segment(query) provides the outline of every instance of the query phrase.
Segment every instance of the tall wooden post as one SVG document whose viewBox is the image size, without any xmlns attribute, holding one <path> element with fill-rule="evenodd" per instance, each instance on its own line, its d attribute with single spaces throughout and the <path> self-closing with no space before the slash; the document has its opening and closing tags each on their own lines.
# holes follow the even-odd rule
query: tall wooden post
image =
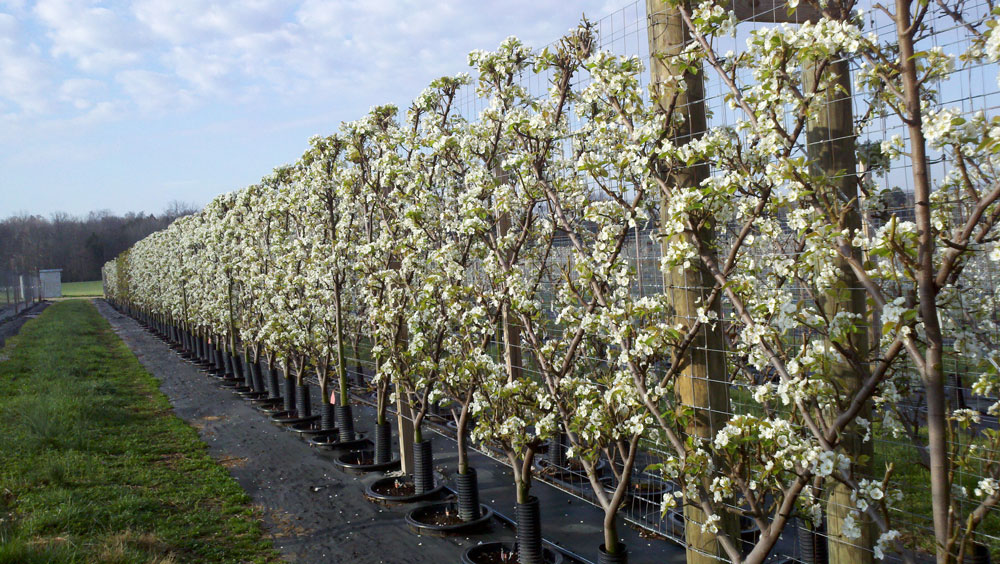
<svg viewBox="0 0 1000 564">
<path fill-rule="evenodd" d="M 689 31 L 684 24 L 679 10 L 658 0 L 646 0 L 651 74 L 655 97 L 664 108 L 675 99 L 674 111 L 683 114 L 684 122 L 673 126 L 672 139 L 678 145 L 702 136 L 707 128 L 702 75 L 682 71 L 676 57 L 690 39 Z M 685 432 L 710 441 L 725 424 L 730 412 L 724 353 L 724 340 L 719 323 L 712 327 L 704 325 L 688 352 L 679 361 L 682 365 L 676 388 L 680 403 L 694 410 Z M 664 273 L 664 291 L 670 293 L 672 305 L 672 322 L 690 326 L 698 317 L 697 311 L 715 283 L 707 269 L 700 266 L 690 269 L 675 267 Z M 701 531 L 706 516 L 701 509 L 690 505 L 685 508 L 686 526 L 687 564 L 706 564 L 718 562 L 726 556 L 715 534 Z M 697 163 L 672 172 L 669 184 L 679 186 L 698 186 L 709 174 L 707 163 Z M 737 543 L 739 537 L 735 519 L 725 518 L 721 526 Z M 711 228 L 705 228 L 695 235 L 682 235 L 678 237 L 694 237 L 710 245 L 714 235 Z M 687 89 L 677 90 L 671 77 L 683 74 Z M 661 205 L 661 225 L 670 220 L 665 215 L 669 204 L 664 196 Z M 709 304 L 721 318 L 720 303 Z M 671 240 L 662 240 L 665 251 Z"/>
<path fill-rule="evenodd" d="M 832 80 L 830 87 L 818 92 L 815 99 L 817 106 L 809 112 L 807 127 L 807 150 L 815 172 L 824 175 L 827 182 L 816 190 L 826 190 L 825 199 L 836 203 L 835 213 L 842 219 L 841 229 L 861 230 L 856 173 L 856 150 L 853 126 L 852 89 L 848 60 L 841 60 L 828 65 L 825 71 Z M 831 564 L 862 564 L 873 561 L 872 544 L 873 526 L 867 518 L 862 522 L 862 538 L 852 540 L 845 537 L 842 532 L 844 519 L 853 505 L 850 498 L 850 489 L 838 482 L 831 481 L 828 485 L 827 510 L 828 550 Z M 858 314 L 857 329 L 850 337 L 848 348 L 863 362 L 867 360 L 869 351 L 868 314 L 865 292 L 845 259 L 839 258 L 834 262 L 838 277 L 832 288 L 821 289 L 824 314 L 831 319 L 839 313 Z M 845 361 L 827 366 L 827 372 L 841 389 L 850 392 L 859 389 L 866 375 L 855 369 Z M 863 430 L 854 425 L 847 430 L 840 441 L 844 452 L 853 457 L 866 456 L 870 462 L 873 452 L 872 442 L 862 442 Z M 804 70 L 806 92 L 815 89 L 816 68 L 808 65 Z M 868 464 L 856 464 L 853 470 L 855 476 L 868 474 Z M 858 416 L 871 420 L 869 406 Z M 861 261 L 861 250 L 853 248 L 854 258 Z"/>
<path fill-rule="evenodd" d="M 404 473 L 412 475 L 414 470 L 413 464 L 414 454 L 413 446 L 414 442 L 413 414 L 409 402 L 404 398 L 405 392 L 401 386 L 394 384 L 396 399 L 398 440 L 401 468 Z M 408 332 L 405 324 L 400 333 L 398 347 L 404 347 L 408 339 Z M 400 261 L 394 257 L 390 263 L 390 268 L 397 271 L 400 267 Z"/>
<path fill-rule="evenodd" d="M 522 364 L 520 325 L 515 322 L 510 310 L 509 305 L 505 303 L 501 307 L 501 316 L 503 347 L 502 352 L 508 376 L 511 381 L 517 380 L 521 376 Z M 505 212 L 498 217 L 497 230 L 498 239 L 505 237 L 510 231 L 510 214 Z"/>
</svg>

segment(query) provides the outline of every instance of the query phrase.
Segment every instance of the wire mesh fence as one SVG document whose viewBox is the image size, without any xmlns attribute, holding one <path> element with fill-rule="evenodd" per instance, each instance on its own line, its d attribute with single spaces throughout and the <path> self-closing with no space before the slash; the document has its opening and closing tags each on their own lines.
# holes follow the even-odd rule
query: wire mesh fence
<svg viewBox="0 0 1000 564">
<path fill-rule="evenodd" d="M 0 305 L 0 322 L 14 316 L 23 311 L 41 299 L 41 283 L 37 273 L 31 274 L 2 271 L 0 275 L 0 283 L 2 283 L 2 289 Z"/>
</svg>

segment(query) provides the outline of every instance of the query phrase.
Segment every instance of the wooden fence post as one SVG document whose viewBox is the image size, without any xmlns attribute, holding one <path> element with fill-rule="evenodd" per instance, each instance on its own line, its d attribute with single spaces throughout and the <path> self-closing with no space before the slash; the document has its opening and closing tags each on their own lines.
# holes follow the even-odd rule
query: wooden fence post
<svg viewBox="0 0 1000 564">
<path fill-rule="evenodd" d="M 829 88 L 817 92 L 815 100 L 818 106 L 810 110 L 807 125 L 807 151 L 815 172 L 824 175 L 829 182 L 822 188 L 830 192 L 823 198 L 843 208 L 841 227 L 857 232 L 862 227 L 858 196 L 856 154 L 852 102 L 852 89 L 849 61 L 839 60 L 828 65 L 824 71 L 833 81 Z M 867 517 L 861 524 L 862 538 L 851 540 L 842 534 L 843 523 L 853 505 L 850 488 L 832 480 L 827 485 L 827 523 L 829 563 L 834 564 L 865 564 L 873 561 L 872 543 L 873 526 Z M 834 264 L 839 275 L 832 288 L 821 289 L 824 314 L 831 319 L 840 312 L 859 316 L 855 322 L 858 330 L 849 337 L 848 350 L 864 365 L 869 355 L 869 312 L 866 303 L 866 294 L 846 260 L 839 257 Z M 861 441 L 865 431 L 853 424 L 843 435 L 841 445 L 845 453 L 853 457 L 867 457 L 868 464 L 854 464 L 853 475 L 866 474 L 873 452 L 872 443 Z M 841 389 L 850 391 L 859 389 L 866 376 L 845 361 L 831 364 L 826 370 Z M 811 65 L 804 69 L 805 91 L 815 89 L 816 69 Z M 870 410 L 867 406 L 859 416 L 871 420 Z M 862 260 L 862 254 L 858 248 L 853 248 L 854 259 Z"/>
<path fill-rule="evenodd" d="M 646 0 L 650 52 L 650 67 L 655 96 L 663 106 L 676 96 L 674 111 L 684 113 L 684 123 L 674 127 L 671 136 L 675 143 L 682 144 L 704 135 L 707 125 L 705 111 L 702 75 L 682 71 L 676 57 L 690 39 L 689 31 L 684 24 L 679 10 L 658 0 Z M 710 440 L 726 424 L 730 411 L 721 323 L 713 327 L 705 325 L 689 350 L 679 361 L 683 364 L 676 387 L 680 402 L 694 411 L 686 430 L 687 434 Z M 689 325 L 698 318 L 697 311 L 715 283 L 708 270 L 700 266 L 695 269 L 673 268 L 664 273 L 664 291 L 670 294 L 673 308 L 671 322 Z M 688 505 L 684 510 L 686 519 L 685 536 L 688 564 L 715 564 L 726 557 L 715 534 L 701 531 L 706 516 L 701 509 Z M 671 173 L 670 183 L 679 186 L 698 186 L 709 174 L 707 163 L 696 163 Z M 735 518 L 726 517 L 720 526 L 738 543 L 739 536 Z M 683 74 L 686 88 L 680 91 L 670 89 L 671 77 Z M 703 241 L 710 241 L 714 236 L 711 228 L 704 228 L 695 236 Z M 661 226 L 670 218 L 665 217 L 668 202 L 664 196 L 660 204 Z M 717 299 L 711 306 L 721 319 L 721 308 Z M 665 251 L 671 241 L 662 240 L 661 244 Z"/>
</svg>

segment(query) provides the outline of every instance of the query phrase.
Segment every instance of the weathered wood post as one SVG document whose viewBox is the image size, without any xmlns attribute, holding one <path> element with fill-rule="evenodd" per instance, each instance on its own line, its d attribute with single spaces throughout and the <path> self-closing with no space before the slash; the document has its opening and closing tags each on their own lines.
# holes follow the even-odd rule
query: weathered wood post
<svg viewBox="0 0 1000 564">
<path fill-rule="evenodd" d="M 521 338 L 520 327 L 510 311 L 509 304 L 504 303 L 501 307 L 501 316 L 503 347 L 501 352 L 504 356 L 504 360 L 508 376 L 511 381 L 520 379 L 522 367 Z M 505 237 L 510 229 L 510 214 L 505 212 L 498 217 L 497 230 L 498 239 Z"/>
<path fill-rule="evenodd" d="M 654 96 L 664 109 L 674 100 L 674 111 L 683 113 L 684 123 L 675 123 L 670 136 L 676 144 L 683 144 L 703 135 L 707 128 L 702 75 L 681 70 L 677 56 L 691 38 L 678 9 L 659 0 L 646 0 L 650 54 L 650 66 Z M 679 361 L 683 364 L 676 387 L 680 402 L 694 411 L 685 431 L 691 435 L 710 440 L 725 424 L 730 412 L 724 353 L 724 341 L 721 324 L 703 327 L 689 350 Z M 697 311 L 715 283 L 710 273 L 703 266 L 687 270 L 681 266 L 664 272 L 664 291 L 670 293 L 673 311 L 671 322 L 688 325 L 699 317 Z M 726 556 L 715 534 L 701 531 L 706 516 L 700 508 L 687 505 L 684 510 L 686 520 L 685 533 L 688 564 L 716 564 Z M 672 171 L 669 181 L 673 186 L 698 186 L 709 174 L 707 163 L 697 163 Z M 723 519 L 722 528 L 734 539 L 740 539 L 734 519 Z M 714 236 L 711 228 L 704 228 L 695 236 L 703 241 L 710 241 Z M 671 77 L 683 74 L 686 89 L 677 90 Z M 660 205 L 661 225 L 667 222 L 666 212 L 668 205 L 665 196 Z M 710 307 L 722 318 L 720 305 L 717 299 Z M 665 251 L 671 241 L 662 239 L 661 243 Z"/>
<path fill-rule="evenodd" d="M 810 108 L 807 126 L 807 150 L 814 172 L 824 176 L 824 183 L 817 189 L 828 192 L 822 198 L 835 204 L 834 213 L 841 218 L 839 228 L 859 231 L 862 227 L 858 196 L 856 152 L 853 118 L 850 66 L 848 60 L 838 60 L 827 65 L 823 72 L 831 81 L 829 87 L 816 91 L 815 108 Z M 839 256 L 834 262 L 838 277 L 832 288 L 825 289 L 822 298 L 824 314 L 830 319 L 840 313 L 856 315 L 857 331 L 850 335 L 846 348 L 858 361 L 857 366 L 865 367 L 869 354 L 869 311 L 866 304 L 866 294 L 846 260 Z M 865 563 L 873 561 L 872 542 L 873 526 L 867 518 L 861 524 L 862 538 L 850 540 L 842 533 L 844 520 L 853 505 L 849 488 L 831 479 L 827 486 L 827 523 L 829 563 L 834 564 Z M 841 389 L 849 393 L 860 388 L 866 376 L 861 369 L 853 367 L 846 361 L 829 364 L 827 371 Z M 870 462 L 873 453 L 872 442 L 862 442 L 864 431 L 855 425 L 847 429 L 841 440 L 841 446 L 846 454 L 855 458 L 864 457 Z M 816 89 L 817 69 L 810 65 L 804 69 L 804 87 L 807 92 Z M 867 464 L 854 464 L 852 474 L 869 474 Z M 852 248 L 853 257 L 861 262 L 863 257 L 859 248 Z M 859 416 L 871 421 L 870 405 Z"/>
<path fill-rule="evenodd" d="M 401 469 L 406 475 L 412 475 L 414 470 L 413 464 L 414 452 L 413 446 L 414 440 L 413 414 L 409 402 L 404 398 L 405 393 L 400 385 L 394 383 L 396 400 L 398 441 Z M 399 332 L 398 339 L 398 347 L 404 347 L 408 339 L 408 333 L 405 321 Z M 401 265 L 398 258 L 394 257 L 390 262 L 390 268 L 398 271 Z"/>
</svg>

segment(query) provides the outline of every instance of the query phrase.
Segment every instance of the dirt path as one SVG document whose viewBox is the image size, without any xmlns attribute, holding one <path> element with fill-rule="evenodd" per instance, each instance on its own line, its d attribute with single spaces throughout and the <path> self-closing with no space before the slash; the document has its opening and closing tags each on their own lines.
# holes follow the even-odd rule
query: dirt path
<svg viewBox="0 0 1000 564">
<path fill-rule="evenodd" d="M 445 539 L 417 536 L 406 529 L 403 510 L 382 508 L 367 501 L 362 494 L 363 484 L 375 478 L 355 478 L 334 468 L 327 454 L 311 448 L 303 441 L 268 421 L 264 416 L 180 357 L 161 341 L 146 332 L 133 320 L 120 314 L 101 300 L 95 300 L 96 306 L 149 372 L 161 381 L 161 389 L 169 398 L 177 415 L 197 428 L 212 457 L 227 467 L 264 515 L 265 525 L 275 545 L 289 561 L 308 563 L 426 563 L 441 564 L 458 562 L 464 547 L 486 539 Z"/>
</svg>

